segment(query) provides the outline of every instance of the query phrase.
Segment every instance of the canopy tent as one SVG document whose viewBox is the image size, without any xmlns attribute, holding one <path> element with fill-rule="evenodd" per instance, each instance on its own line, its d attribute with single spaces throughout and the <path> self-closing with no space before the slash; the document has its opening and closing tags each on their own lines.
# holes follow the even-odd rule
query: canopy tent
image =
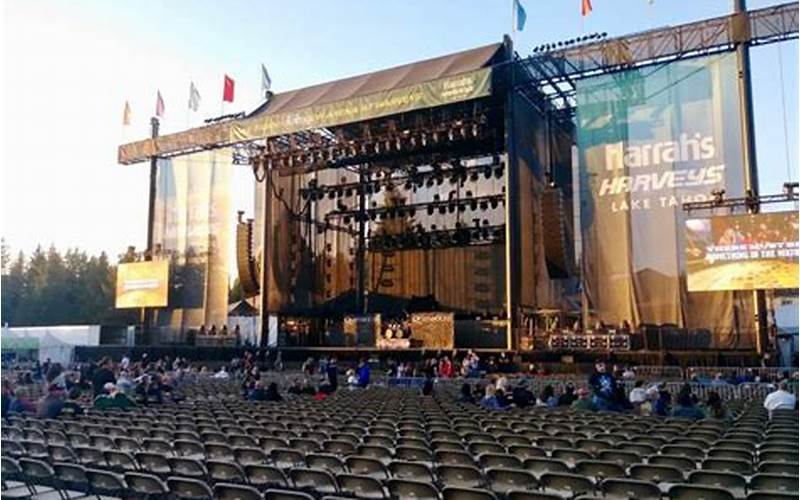
<svg viewBox="0 0 800 500">
<path fill-rule="evenodd" d="M 43 361 L 49 359 L 53 362 L 57 362 L 65 365 L 71 362 L 75 346 L 98 345 L 100 327 L 96 325 L 80 326 L 26 327 L 3 328 L 0 337 L 0 348 L 4 352 L 37 352 L 38 360 Z"/>
</svg>

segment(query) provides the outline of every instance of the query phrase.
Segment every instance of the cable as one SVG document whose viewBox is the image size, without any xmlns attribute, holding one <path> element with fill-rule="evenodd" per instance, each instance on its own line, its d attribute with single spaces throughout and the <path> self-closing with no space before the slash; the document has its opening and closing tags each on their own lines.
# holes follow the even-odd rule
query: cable
<svg viewBox="0 0 800 500">
<path fill-rule="evenodd" d="M 789 182 L 792 178 L 791 171 L 791 161 L 790 157 L 787 118 L 786 96 L 785 91 L 784 77 L 782 56 L 781 43 L 777 44 L 778 56 L 778 62 L 781 94 L 782 108 L 784 141 L 786 160 L 787 179 Z"/>
</svg>

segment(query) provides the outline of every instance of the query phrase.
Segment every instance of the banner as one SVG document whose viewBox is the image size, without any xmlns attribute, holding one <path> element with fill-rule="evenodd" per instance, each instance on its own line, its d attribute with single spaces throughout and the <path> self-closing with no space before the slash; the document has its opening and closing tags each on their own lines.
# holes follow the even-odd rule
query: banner
<svg viewBox="0 0 800 500">
<path fill-rule="evenodd" d="M 738 317 L 745 318 L 729 293 L 687 294 L 684 282 L 683 203 L 711 200 L 713 191 L 723 189 L 729 197 L 744 196 L 742 148 L 735 53 L 726 53 L 600 76 L 579 81 L 577 89 L 577 140 L 579 151 L 580 195 L 584 307 L 584 320 L 592 324 L 601 321 L 607 324 L 671 324 L 683 327 L 732 328 Z"/>
<path fill-rule="evenodd" d="M 116 297 L 115 308 L 167 307 L 168 302 L 168 292 L 169 270 L 168 262 L 164 260 L 120 264 L 117 268 Z"/>
<path fill-rule="evenodd" d="M 686 220 L 686 255 L 687 287 L 689 291 L 798 288 L 798 212 L 775 213 L 746 214 Z"/>
<path fill-rule="evenodd" d="M 227 322 L 228 264 L 234 220 L 230 202 L 231 149 L 224 148 L 170 159 L 159 159 L 154 232 L 156 258 L 168 259 L 171 264 L 169 299 L 170 308 L 166 311 L 160 311 L 157 320 L 159 326 L 178 335 L 190 328 L 215 325 L 219 328 Z"/>
<path fill-rule="evenodd" d="M 164 155 L 190 149 L 219 144 L 232 144 L 315 128 L 326 127 L 361 121 L 488 96 L 491 92 L 491 68 L 483 68 L 462 74 L 343 100 L 286 111 L 259 115 L 246 119 L 216 124 L 123 145 L 118 148 L 118 163 L 126 164 L 142 161 L 153 155 Z"/>
</svg>

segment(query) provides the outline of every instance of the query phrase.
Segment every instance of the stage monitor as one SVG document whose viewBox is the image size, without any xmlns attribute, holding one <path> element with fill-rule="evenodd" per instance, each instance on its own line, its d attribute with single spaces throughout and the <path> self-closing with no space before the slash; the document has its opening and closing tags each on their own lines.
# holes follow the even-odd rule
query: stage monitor
<svg viewBox="0 0 800 500">
<path fill-rule="evenodd" d="M 685 222 L 687 287 L 689 291 L 742 290 L 798 288 L 798 212 L 777 212 L 775 213 L 745 214 L 690 219 Z"/>
<path fill-rule="evenodd" d="M 168 261 L 164 260 L 155 261 L 120 264 L 117 269 L 116 296 L 116 308 L 166 307 L 168 303 L 168 291 L 169 269 Z"/>
</svg>

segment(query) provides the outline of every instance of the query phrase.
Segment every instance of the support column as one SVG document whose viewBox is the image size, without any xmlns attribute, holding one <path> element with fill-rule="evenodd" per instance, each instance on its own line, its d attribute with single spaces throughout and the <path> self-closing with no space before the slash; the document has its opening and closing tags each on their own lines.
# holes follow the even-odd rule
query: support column
<svg viewBox="0 0 800 500">
<path fill-rule="evenodd" d="M 148 211 L 147 240 L 145 255 L 145 260 L 149 261 L 153 260 L 154 248 L 154 235 L 155 207 L 157 191 L 158 157 L 154 155 L 150 157 L 150 171 L 149 188 Z M 147 343 L 155 343 L 158 339 L 153 338 L 154 320 L 153 322 L 154 312 L 152 308 L 143 308 L 143 313 L 142 318 L 143 322 L 142 327 Z M 156 139 L 159 134 L 159 121 L 157 117 L 151 117 L 151 138 Z"/>
<path fill-rule="evenodd" d="M 754 130 L 752 88 L 749 47 L 746 42 L 741 41 L 736 43 L 737 68 L 740 111 L 740 124 L 743 148 L 743 164 L 745 171 L 745 182 L 746 196 L 757 198 L 759 194 L 759 185 Z M 753 297 L 755 313 L 753 320 L 753 325 L 756 329 L 756 349 L 759 354 L 763 353 L 767 347 L 768 342 L 767 331 L 766 302 L 763 290 L 753 290 Z M 734 13 L 744 15 L 746 11 L 746 0 L 734 0 Z M 760 207 L 755 204 L 748 204 L 748 212 L 757 213 Z"/>
</svg>

